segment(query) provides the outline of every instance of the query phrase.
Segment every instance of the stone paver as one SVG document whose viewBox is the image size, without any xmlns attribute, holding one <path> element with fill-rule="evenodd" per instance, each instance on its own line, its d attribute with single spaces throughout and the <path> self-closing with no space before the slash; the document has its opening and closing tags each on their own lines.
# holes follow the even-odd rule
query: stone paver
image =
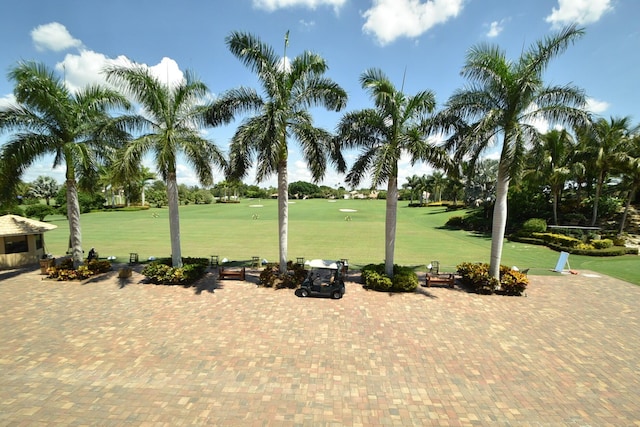
<svg viewBox="0 0 640 427">
<path fill-rule="evenodd" d="M 143 426 L 217 425 L 266 426 L 406 426 L 411 425 L 640 426 L 640 287 L 606 277 L 570 276 L 532 276 L 528 297 L 481 296 L 447 288 L 421 288 L 419 293 L 390 295 L 363 290 L 360 284 L 349 282 L 344 299 L 297 298 L 292 291 L 265 289 L 248 282 L 226 281 L 200 293 L 190 289 L 142 284 L 137 273 L 123 287 L 113 273 L 85 284 L 43 281 L 37 271 L 0 273 L 0 425 L 88 425 L 113 426 L 125 423 Z"/>
</svg>

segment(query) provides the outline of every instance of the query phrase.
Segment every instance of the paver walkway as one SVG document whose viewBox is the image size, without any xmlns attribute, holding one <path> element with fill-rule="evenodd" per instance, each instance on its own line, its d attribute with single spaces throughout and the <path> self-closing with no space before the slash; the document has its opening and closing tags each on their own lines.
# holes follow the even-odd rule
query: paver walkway
<svg viewBox="0 0 640 427">
<path fill-rule="evenodd" d="M 419 293 L 390 295 L 363 290 L 360 284 L 348 283 L 344 299 L 297 298 L 292 291 L 265 289 L 246 282 L 226 281 L 208 291 L 142 284 L 137 274 L 122 288 L 114 272 L 88 284 L 43 281 L 36 270 L 18 274 L 0 271 L 0 425 L 87 425 L 114 426 L 126 423 L 144 426 L 215 425 L 264 426 L 400 426 L 421 425 L 640 426 L 640 287 L 606 277 L 570 276 L 532 276 L 528 297 L 481 296 L 447 288 L 421 288 Z"/>
</svg>

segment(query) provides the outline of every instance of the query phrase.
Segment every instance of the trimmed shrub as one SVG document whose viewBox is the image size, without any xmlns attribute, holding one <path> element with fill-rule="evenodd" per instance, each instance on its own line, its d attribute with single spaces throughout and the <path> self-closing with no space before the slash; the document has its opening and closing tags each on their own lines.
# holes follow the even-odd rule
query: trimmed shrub
<svg viewBox="0 0 640 427">
<path fill-rule="evenodd" d="M 449 218 L 445 224 L 446 227 L 448 227 L 460 229 L 464 227 L 464 218 L 461 216 L 453 216 Z"/>
<path fill-rule="evenodd" d="M 205 258 L 183 258 L 183 267 L 171 267 L 171 259 L 162 259 L 146 265 L 141 272 L 152 283 L 166 285 L 181 285 L 186 287 L 191 285 L 198 280 L 203 277 L 208 266 L 208 260 Z"/>
<path fill-rule="evenodd" d="M 527 276 L 521 272 L 513 270 L 505 266 L 500 266 L 500 283 L 501 293 L 508 295 L 518 296 L 522 295 L 529 283 Z"/>
<path fill-rule="evenodd" d="M 470 288 L 474 292 L 482 294 L 492 294 L 495 290 L 498 283 L 494 279 L 489 277 L 489 265 L 486 263 L 472 263 L 466 262 L 458 265 L 457 267 L 457 271 L 461 276 L 461 283 L 465 286 Z"/>
<path fill-rule="evenodd" d="M 517 271 L 512 270 L 508 267 L 500 265 L 500 281 L 494 278 L 489 276 L 489 264 L 485 263 L 470 263 L 466 262 L 458 265 L 457 270 L 461 277 L 461 283 L 469 288 L 474 292 L 481 294 L 488 294 L 497 293 L 505 295 L 513 295 L 517 296 L 522 295 L 529 283 L 528 279 L 526 275 Z"/>
<path fill-rule="evenodd" d="M 530 218 L 524 222 L 521 228 L 522 231 L 528 233 L 539 232 L 543 233 L 547 231 L 547 224 L 546 220 L 539 218 Z"/>
<path fill-rule="evenodd" d="M 414 292 L 418 285 L 418 281 L 417 274 L 411 268 L 394 265 L 394 275 L 393 279 L 389 278 L 385 273 L 384 264 L 370 264 L 363 267 L 361 271 L 361 275 L 364 285 L 369 289 L 380 291 L 401 292 Z"/>
<path fill-rule="evenodd" d="M 112 268 L 111 263 L 106 260 L 102 260 L 94 259 L 90 261 L 87 264 L 88 269 L 95 273 L 95 274 L 99 274 L 104 273 L 111 270 Z"/>
<path fill-rule="evenodd" d="M 602 239 L 600 240 L 592 240 L 591 243 L 595 249 L 604 249 L 609 248 L 614 246 L 613 240 L 609 239 Z"/>
<path fill-rule="evenodd" d="M 282 275 L 279 270 L 279 263 L 269 263 L 261 273 L 259 277 L 258 284 L 259 286 L 270 287 L 276 289 L 281 289 L 285 288 L 292 289 L 296 289 L 305 280 L 307 273 L 303 265 L 287 261 L 287 274 Z"/>
<path fill-rule="evenodd" d="M 614 246 L 620 246 L 622 247 L 626 245 L 626 239 L 622 236 L 617 236 L 612 239 Z"/>
<path fill-rule="evenodd" d="M 549 233 L 533 233 L 534 237 L 524 237 L 516 234 L 509 236 L 509 240 L 524 243 L 543 245 L 557 251 L 562 251 L 577 255 L 594 256 L 621 256 L 627 254 L 638 254 L 638 248 L 628 248 L 623 246 L 613 245 L 614 241 L 610 239 L 594 240 L 589 243 L 585 243 L 580 240 L 565 236 L 561 238 L 556 237 L 561 235 L 550 235 L 545 238 L 542 238 Z M 573 246 L 566 246 L 561 243 L 568 242 Z M 601 245 L 603 248 L 596 248 L 595 245 Z M 605 242 L 603 243 L 595 243 L 597 242 Z"/>
<path fill-rule="evenodd" d="M 562 234 L 546 233 L 541 233 L 535 232 L 531 234 L 531 237 L 542 239 L 545 243 L 550 244 L 558 245 L 567 248 L 573 248 L 577 246 L 583 242 L 578 239 L 568 236 Z"/>
<path fill-rule="evenodd" d="M 400 292 L 414 292 L 418 285 L 418 278 L 416 273 L 412 269 L 408 267 L 394 266 L 394 275 L 392 281 L 392 290 Z"/>
</svg>

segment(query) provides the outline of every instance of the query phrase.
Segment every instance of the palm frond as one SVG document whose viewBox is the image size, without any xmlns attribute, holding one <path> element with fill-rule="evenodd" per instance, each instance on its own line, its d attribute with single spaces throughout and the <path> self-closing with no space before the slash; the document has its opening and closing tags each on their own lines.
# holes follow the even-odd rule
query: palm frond
<svg viewBox="0 0 640 427">
<path fill-rule="evenodd" d="M 215 126 L 229 123 L 236 118 L 237 114 L 243 114 L 249 112 L 256 112 L 260 110 L 264 104 L 263 100 L 254 89 L 242 87 L 236 89 L 232 89 L 225 92 L 221 96 L 208 106 L 208 110 L 206 116 L 206 120 L 210 125 Z"/>
<path fill-rule="evenodd" d="M 573 24 L 565 27 L 556 33 L 539 40 L 524 53 L 521 58 L 518 65 L 518 73 L 525 79 L 531 79 L 541 75 L 552 59 L 565 51 L 572 44 L 585 34 L 585 30 Z"/>
</svg>

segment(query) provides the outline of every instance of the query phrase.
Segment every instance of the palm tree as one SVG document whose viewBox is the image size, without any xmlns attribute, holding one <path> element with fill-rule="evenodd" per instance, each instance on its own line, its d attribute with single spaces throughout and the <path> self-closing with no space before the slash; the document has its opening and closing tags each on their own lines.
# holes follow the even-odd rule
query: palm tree
<svg viewBox="0 0 640 427">
<path fill-rule="evenodd" d="M 635 133 L 632 137 L 628 138 L 628 143 L 625 152 L 626 152 L 620 162 L 619 166 L 622 173 L 622 185 L 628 189 L 626 198 L 627 198 L 620 226 L 619 234 L 623 233 L 627 218 L 629 209 L 634 196 L 640 188 L 640 133 Z"/>
<path fill-rule="evenodd" d="M 570 25 L 558 33 L 538 42 L 522 53 L 518 61 L 509 61 L 500 47 L 482 44 L 474 47 L 468 52 L 461 74 L 470 81 L 470 85 L 454 92 L 439 120 L 441 128 L 452 134 L 447 147 L 455 149 L 457 160 L 462 161 L 469 155 L 473 163 L 490 146 L 501 139 L 501 149 L 496 189 L 496 200 L 493 216 L 490 275 L 498 279 L 507 215 L 507 193 L 511 179 L 516 178 L 521 170 L 526 151 L 526 146 L 538 138 L 538 132 L 533 125 L 537 119 L 544 119 L 550 122 L 573 126 L 588 119 L 584 110 L 585 96 L 582 90 L 572 86 L 544 86 L 543 73 L 552 59 L 564 51 L 583 34 L 583 30 Z"/>
<path fill-rule="evenodd" d="M 45 199 L 46 204 L 50 206 L 50 199 L 55 197 L 59 191 L 59 187 L 56 181 L 52 177 L 44 176 L 38 176 L 30 185 L 29 194 L 33 197 L 40 199 Z"/>
<path fill-rule="evenodd" d="M 190 71 L 186 71 L 183 79 L 176 83 L 163 82 L 153 76 L 148 68 L 137 64 L 127 67 L 110 67 L 106 69 L 107 80 L 119 86 L 143 108 L 143 116 L 127 117 L 130 128 L 143 132 L 140 136 L 133 140 L 121 151 L 117 166 L 122 176 L 133 177 L 138 169 L 145 154 L 152 153 L 155 157 L 156 168 L 167 186 L 172 263 L 174 267 L 182 266 L 180 238 L 178 185 L 177 180 L 177 169 L 178 155 L 182 154 L 188 163 L 193 167 L 200 182 L 207 186 L 213 182 L 211 164 L 225 166 L 225 159 L 216 145 L 199 135 L 200 126 L 204 124 L 206 107 L 203 100 L 208 93 L 206 85 L 195 77 Z"/>
<path fill-rule="evenodd" d="M 100 186 L 101 190 L 104 194 L 106 199 L 110 199 L 111 207 L 115 207 L 116 202 L 115 199 L 117 190 L 118 192 L 121 188 L 121 183 L 118 178 L 116 172 L 112 166 L 103 165 L 99 167 L 98 174 L 99 177 L 96 183 Z"/>
<path fill-rule="evenodd" d="M 44 155 L 54 155 L 53 166 L 65 165 L 67 211 L 70 233 L 70 244 L 75 267 L 82 263 L 83 257 L 77 180 L 87 176 L 94 176 L 96 168 L 113 147 L 125 140 L 127 135 L 108 114 L 109 108 L 128 108 L 129 104 L 123 96 L 112 90 L 97 86 L 89 86 L 75 93 L 70 92 L 63 81 L 54 75 L 53 71 L 41 64 L 33 62 L 20 62 L 9 71 L 9 78 L 15 82 L 14 93 L 18 104 L 0 111 L 0 130 L 14 132 L 9 141 L 2 149 L 0 156 L 0 164 L 2 180 L 1 190 L 4 200 L 11 198 L 23 173 L 37 159 Z"/>
<path fill-rule="evenodd" d="M 443 173 L 439 171 L 434 171 L 432 175 L 428 177 L 428 186 L 432 189 L 434 196 L 434 202 L 437 198 L 438 203 L 442 201 L 442 192 L 446 183 L 446 178 Z"/>
<path fill-rule="evenodd" d="M 598 213 L 598 205 L 603 188 L 607 178 L 612 169 L 623 159 L 626 154 L 625 147 L 630 134 L 637 130 L 632 128 L 630 117 L 617 118 L 611 117 L 609 121 L 603 118 L 599 119 L 590 126 L 581 128 L 578 133 L 578 137 L 581 139 L 583 150 L 582 154 L 588 161 L 596 175 L 596 183 L 591 222 L 591 227 L 596 225 Z"/>
<path fill-rule="evenodd" d="M 404 185 L 403 183 L 403 188 L 407 188 L 409 190 L 410 196 L 410 205 L 414 204 L 413 203 L 413 196 L 415 192 L 420 192 L 420 179 L 421 178 L 416 175 L 412 175 L 414 176 L 406 177 L 407 181 Z"/>
<path fill-rule="evenodd" d="M 320 181 L 325 175 L 328 154 L 339 170 L 345 170 L 346 166 L 340 153 L 333 145 L 331 135 L 325 130 L 315 127 L 308 109 L 316 105 L 334 111 L 340 111 L 346 104 L 347 94 L 338 84 L 323 76 L 328 68 L 324 59 L 317 54 L 305 52 L 294 58 L 289 63 L 286 53 L 288 34 L 285 38 L 285 53 L 281 59 L 272 48 L 253 35 L 234 31 L 225 40 L 231 52 L 258 76 L 265 97 L 260 96 L 255 90 L 243 87 L 227 91 L 212 105 L 208 119 L 210 124 L 217 125 L 230 122 L 240 113 L 251 112 L 256 114 L 244 120 L 231 140 L 228 179 L 243 179 L 253 163 L 253 158 L 257 157 L 256 181 L 260 182 L 275 173 L 277 177 L 280 273 L 286 273 L 288 238 L 288 139 L 291 134 L 300 145 L 314 182 Z"/>
<path fill-rule="evenodd" d="M 346 177 L 346 182 L 356 189 L 367 173 L 371 175 L 372 187 L 375 188 L 386 182 L 387 186 L 385 232 L 385 272 L 389 277 L 393 276 L 398 194 L 398 163 L 404 152 L 410 156 L 412 163 L 419 161 L 440 165 L 444 162 L 444 157 L 437 147 L 429 143 L 424 132 L 427 117 L 435 108 L 435 97 L 431 91 L 422 91 L 410 97 L 397 90 L 384 73 L 378 69 L 369 69 L 360 76 L 362 88 L 369 92 L 375 104 L 375 108 L 365 109 L 345 114 L 338 124 L 338 137 L 344 148 L 359 148 L 361 152 Z"/>
<path fill-rule="evenodd" d="M 152 181 L 156 179 L 156 174 L 149 169 L 148 167 L 141 165 L 140 169 L 136 172 L 138 172 L 135 176 L 135 184 L 139 187 L 140 191 L 141 201 L 141 206 L 145 206 L 146 202 L 145 197 L 146 199 L 146 189 Z"/>
<path fill-rule="evenodd" d="M 567 180 L 571 177 L 573 160 L 575 152 L 575 146 L 572 136 L 565 130 L 558 130 L 554 129 L 541 136 L 540 140 L 534 142 L 534 146 L 532 150 L 531 164 L 531 168 L 528 173 L 531 177 L 549 187 L 552 197 L 553 223 L 558 226 L 558 203 Z"/>
<path fill-rule="evenodd" d="M 458 199 L 464 196 L 465 182 L 463 176 L 462 171 L 460 167 L 451 167 L 448 172 L 446 179 L 445 187 L 444 191 L 446 191 L 449 198 L 453 201 L 453 205 L 456 206 L 458 205 Z"/>
</svg>

